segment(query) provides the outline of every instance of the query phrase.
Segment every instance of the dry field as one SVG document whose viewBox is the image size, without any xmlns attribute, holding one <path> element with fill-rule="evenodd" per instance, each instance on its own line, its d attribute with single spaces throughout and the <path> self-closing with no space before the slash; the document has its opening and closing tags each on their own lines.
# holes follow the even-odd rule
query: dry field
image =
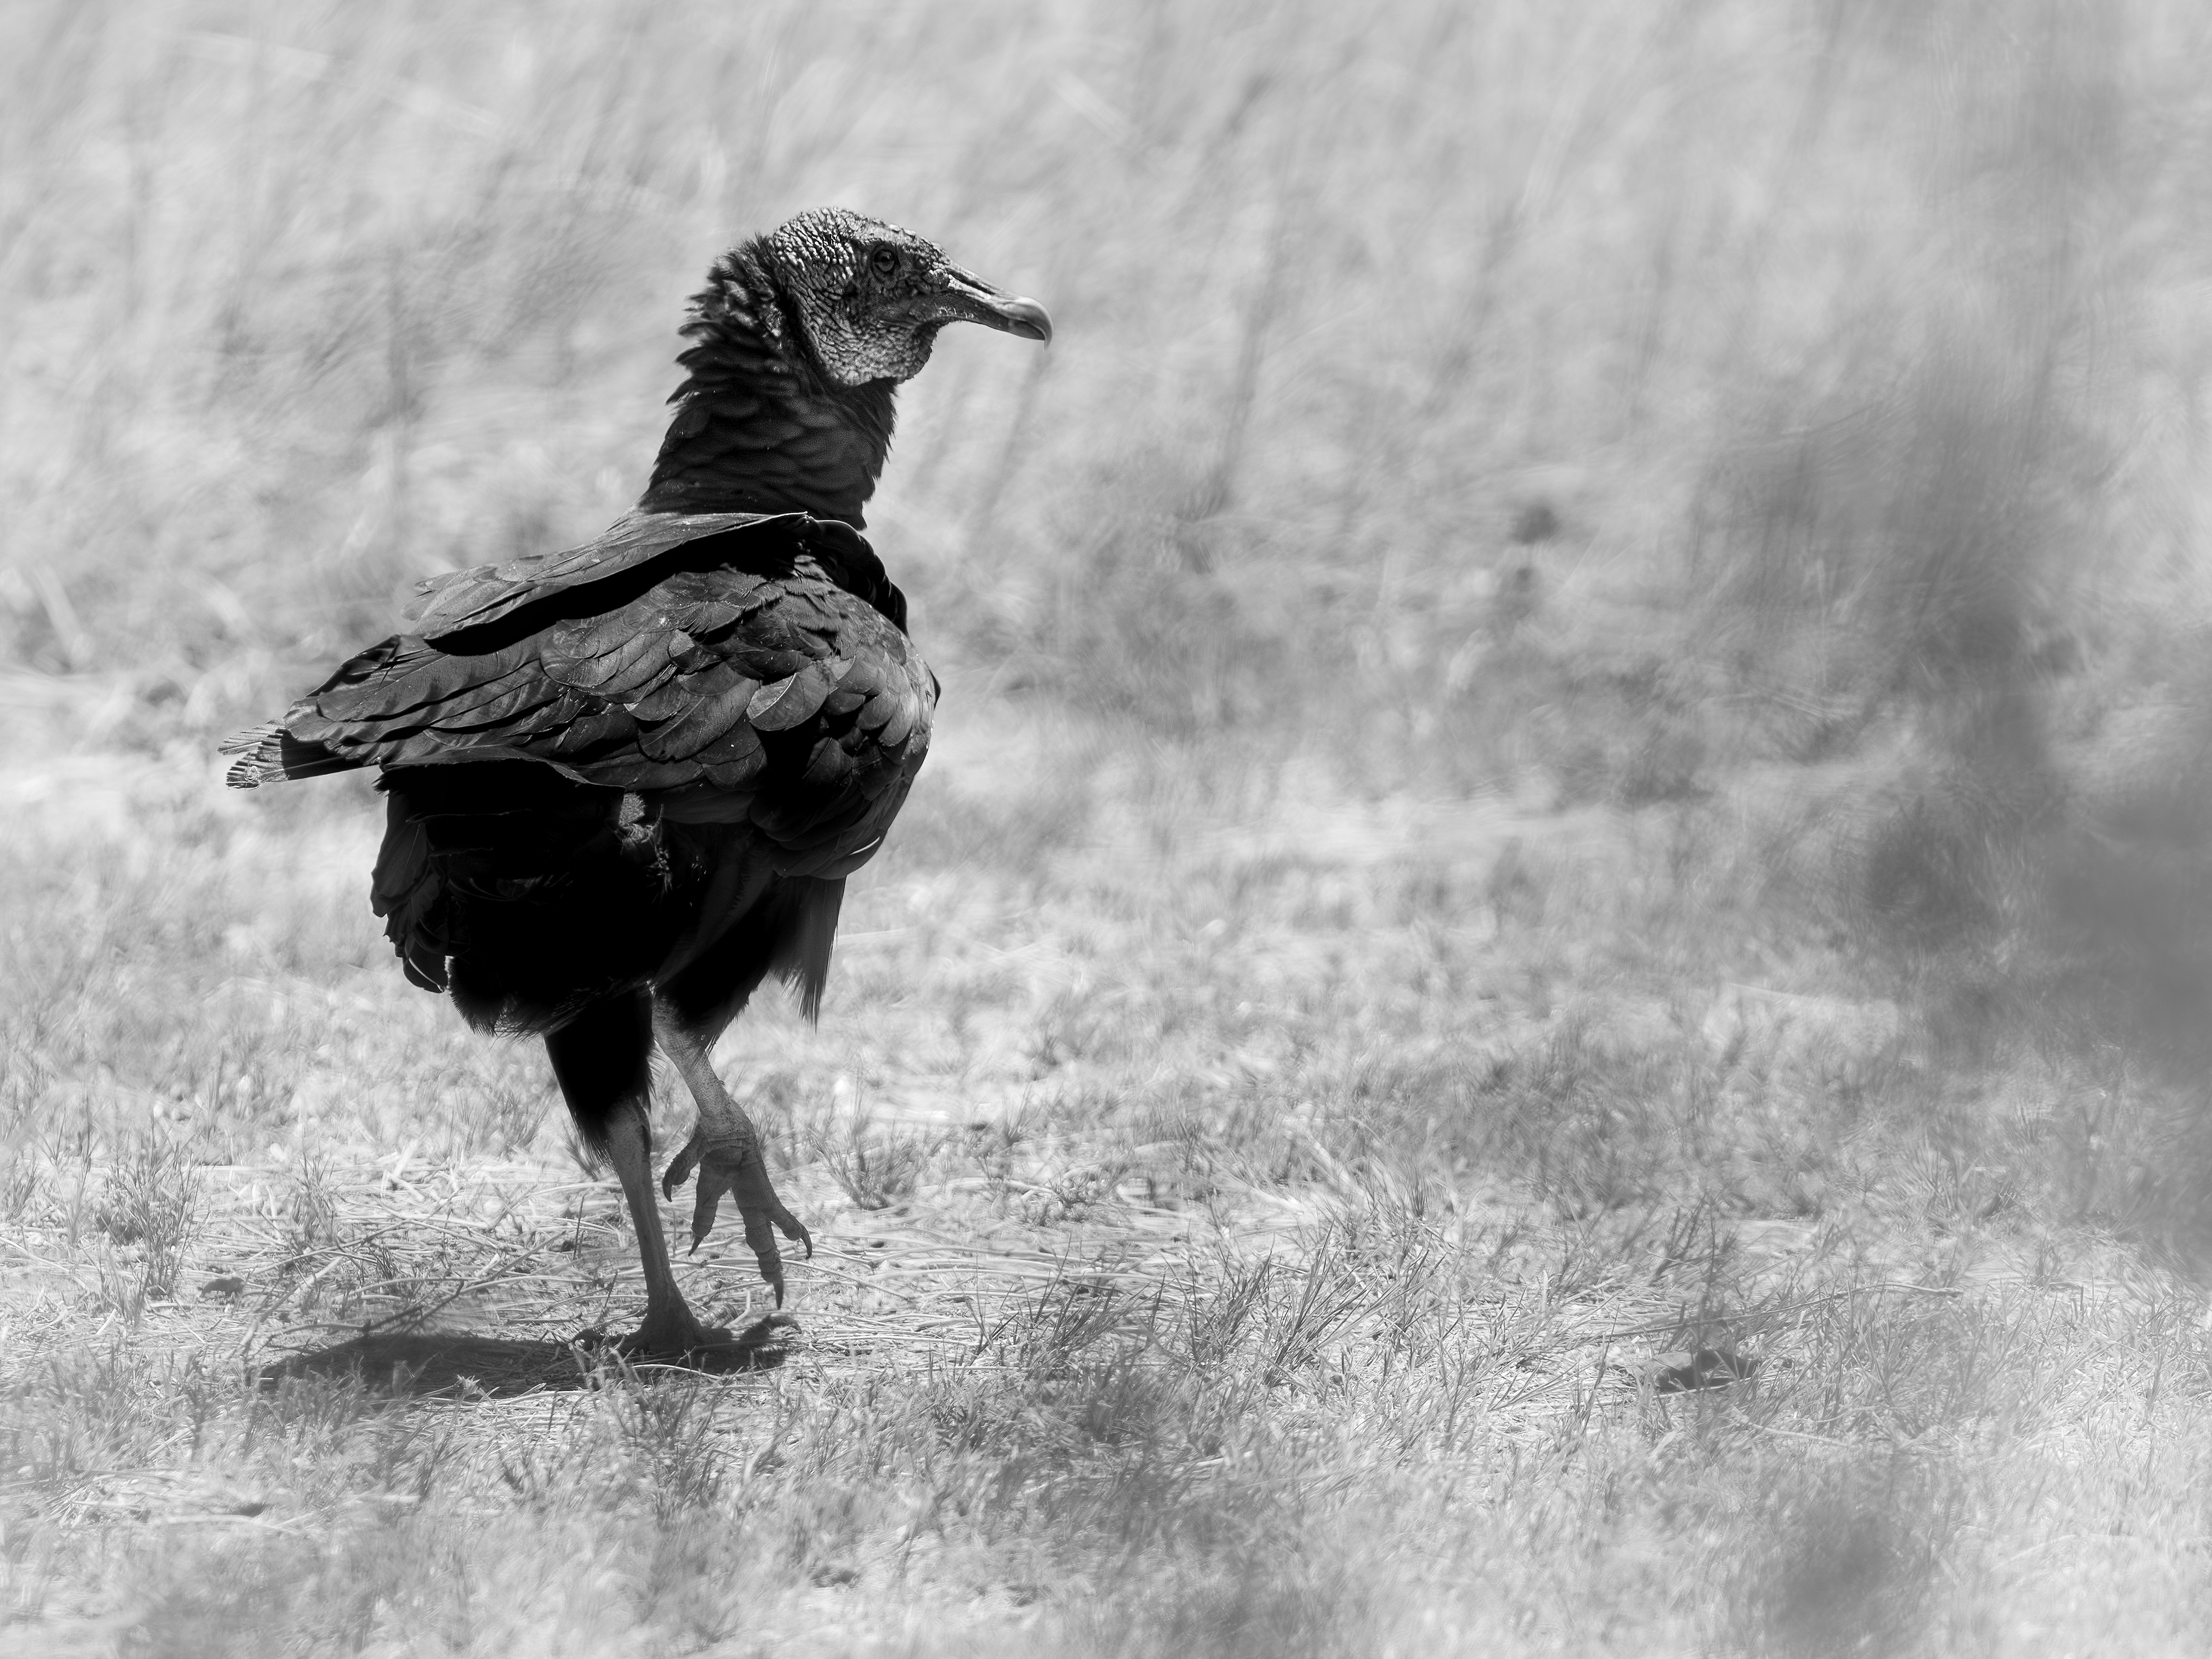
<svg viewBox="0 0 2212 1659">
<path fill-rule="evenodd" d="M 2186 0 L 1422 0 L 994 4 L 20 0 L 0 31 L 0 1655 L 2203 1654 L 2212 1648 L 2212 27 Z M 769 999 L 719 1052 L 821 1248 L 742 1370 L 626 1367 L 591 1340 L 635 1322 L 642 1291 L 614 1182 L 579 1158 L 538 1048 L 484 1042 L 399 976 L 366 904 L 378 813 L 358 778 L 228 794 L 211 748 L 392 621 L 420 575 L 590 535 L 635 497 L 658 435 L 681 299 L 729 239 L 830 200 L 907 222 L 1055 316 L 1048 353 L 951 337 L 913 387 L 872 530 L 947 687 L 935 752 L 889 850 L 855 881 L 820 1030 Z M 723 1237 L 679 1266 L 694 1306 L 740 1326 L 769 1313 L 747 1256 Z"/>
</svg>

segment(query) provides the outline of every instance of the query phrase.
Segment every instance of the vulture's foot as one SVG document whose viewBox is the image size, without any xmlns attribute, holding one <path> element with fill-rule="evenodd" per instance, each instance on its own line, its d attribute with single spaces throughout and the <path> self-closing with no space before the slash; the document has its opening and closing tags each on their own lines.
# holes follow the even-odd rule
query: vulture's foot
<svg viewBox="0 0 2212 1659">
<path fill-rule="evenodd" d="M 649 1311 L 641 1327 L 617 1343 L 617 1351 L 627 1358 L 673 1359 L 698 1355 L 733 1342 L 732 1332 L 725 1328 L 702 1325 L 680 1301 L 674 1307 Z"/>
<path fill-rule="evenodd" d="M 804 1225 L 784 1206 L 772 1187 L 757 1137 L 711 1135 L 702 1123 L 669 1164 L 662 1180 L 663 1196 L 672 1198 L 677 1188 L 696 1170 L 698 1178 L 693 1218 L 691 1247 L 694 1251 L 712 1231 L 722 1195 L 732 1196 L 742 1219 L 745 1240 L 780 1308 L 784 1298 L 785 1281 L 776 1233 L 803 1245 L 810 1260 L 812 1253 L 811 1237 Z"/>
</svg>

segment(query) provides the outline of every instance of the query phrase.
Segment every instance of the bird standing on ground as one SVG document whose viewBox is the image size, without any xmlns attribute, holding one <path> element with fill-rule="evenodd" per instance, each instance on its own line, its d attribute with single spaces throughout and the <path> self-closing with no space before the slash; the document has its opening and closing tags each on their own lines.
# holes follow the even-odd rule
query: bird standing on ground
<svg viewBox="0 0 2212 1659">
<path fill-rule="evenodd" d="M 757 1133 L 710 1065 L 713 1043 L 770 972 L 796 984 L 809 1018 L 817 1013 L 846 878 L 877 852 L 926 755 L 938 685 L 905 635 L 906 601 L 859 532 L 891 438 L 895 387 L 925 366 L 939 329 L 961 319 L 1048 342 L 1047 313 L 971 276 L 923 238 L 848 211 L 818 209 L 725 255 L 694 301 L 675 415 L 639 506 L 587 546 L 449 574 L 424 583 L 407 632 L 360 653 L 278 720 L 230 740 L 234 787 L 375 766 L 388 811 L 372 900 L 410 981 L 452 998 L 477 1028 L 541 1035 L 579 1132 L 617 1170 L 640 1240 L 648 1303 L 632 1352 L 695 1352 L 726 1335 L 700 1326 L 676 1286 L 651 1182 L 648 1079 L 656 1038 L 695 1097 L 698 1124 L 663 1176 L 665 1196 L 697 1172 L 694 1248 L 730 1194 L 761 1271 L 781 1303 L 784 1272 L 775 1235 L 812 1247 L 772 1188 Z"/>
</svg>

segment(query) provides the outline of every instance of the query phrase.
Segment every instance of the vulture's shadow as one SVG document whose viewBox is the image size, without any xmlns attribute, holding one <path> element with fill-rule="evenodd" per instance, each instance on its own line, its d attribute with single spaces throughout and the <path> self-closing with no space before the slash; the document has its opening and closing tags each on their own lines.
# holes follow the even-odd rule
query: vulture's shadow
<svg viewBox="0 0 2212 1659">
<path fill-rule="evenodd" d="M 675 1372 L 720 1375 L 775 1369 L 785 1363 L 797 1324 L 789 1316 L 779 1314 L 761 1319 L 721 1344 L 678 1358 L 625 1358 L 592 1334 L 570 1342 L 503 1339 L 458 1331 L 414 1330 L 374 1333 L 321 1349 L 301 1352 L 261 1368 L 255 1377 L 261 1387 L 276 1388 L 289 1377 L 357 1382 L 368 1393 L 395 1397 L 509 1398 L 529 1393 L 590 1389 L 629 1372 L 642 1379 Z"/>
</svg>

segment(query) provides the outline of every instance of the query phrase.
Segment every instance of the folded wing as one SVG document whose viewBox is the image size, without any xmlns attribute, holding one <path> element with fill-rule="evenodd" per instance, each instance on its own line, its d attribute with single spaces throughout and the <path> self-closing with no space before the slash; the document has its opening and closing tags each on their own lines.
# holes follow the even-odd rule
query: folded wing
<svg viewBox="0 0 2212 1659">
<path fill-rule="evenodd" d="M 853 543 L 871 563 L 873 556 L 850 528 L 789 515 L 713 514 L 684 518 L 697 534 L 670 540 L 666 525 L 608 537 L 590 549 L 446 578 L 426 592 L 416 634 L 395 637 L 357 655 L 279 721 L 233 739 L 234 786 L 355 768 L 435 766 L 499 758 L 537 761 L 579 782 L 651 795 L 659 815 L 681 822 L 750 823 L 785 873 L 836 876 L 857 866 L 878 844 L 926 753 L 936 683 L 884 608 L 848 589 Z"/>
</svg>

